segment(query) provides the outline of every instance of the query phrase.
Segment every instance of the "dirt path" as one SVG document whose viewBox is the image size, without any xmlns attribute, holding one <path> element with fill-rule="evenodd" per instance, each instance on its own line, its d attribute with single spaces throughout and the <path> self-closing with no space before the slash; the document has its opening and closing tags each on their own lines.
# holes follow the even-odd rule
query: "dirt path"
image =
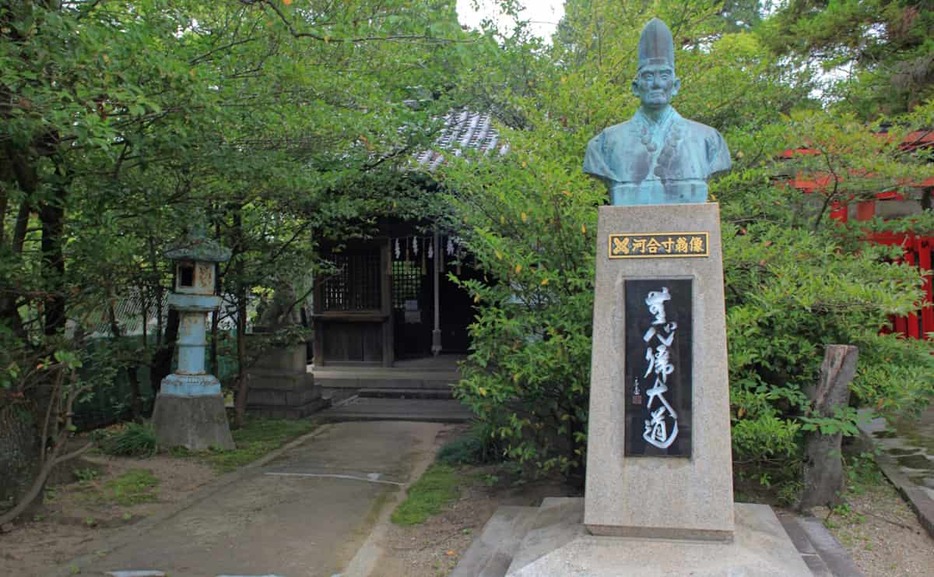
<svg viewBox="0 0 934 577">
<path fill-rule="evenodd" d="M 76 482 L 52 484 L 47 488 L 44 503 L 25 524 L 20 522 L 11 533 L 0 534 L 0 575 L 31 577 L 43 575 L 51 568 L 68 562 L 77 557 L 93 553 L 94 545 L 115 535 L 144 518 L 175 506 L 218 476 L 209 466 L 190 459 L 180 459 L 161 454 L 148 459 L 116 458 L 98 455 L 84 458 L 75 463 L 65 480 L 72 481 L 71 474 L 83 480 Z M 160 480 L 150 498 L 142 498 L 135 504 L 117 504 L 109 493 L 108 485 L 130 471 L 147 471 Z"/>
<path fill-rule="evenodd" d="M 342 570 L 358 550 L 387 503 L 411 477 L 414 463 L 430 461 L 434 454 L 435 440 L 443 424 L 385 422 L 329 424 L 267 463 L 236 472 L 207 484 L 216 476 L 207 468 L 192 461 L 161 457 L 143 460 L 113 459 L 95 479 L 58 489 L 46 516 L 0 537 L 0 575 L 23 577 L 82 574 L 96 575 L 111 570 L 154 569 L 186 577 L 214 577 L 220 574 L 278 574 L 293 577 L 330 577 Z M 126 507 L 98 507 L 88 496 L 90 486 L 102 486 L 118 475 L 122 471 L 143 469 L 161 481 L 152 489 L 156 500 Z M 135 523 L 148 515 L 152 519 Z"/>
</svg>

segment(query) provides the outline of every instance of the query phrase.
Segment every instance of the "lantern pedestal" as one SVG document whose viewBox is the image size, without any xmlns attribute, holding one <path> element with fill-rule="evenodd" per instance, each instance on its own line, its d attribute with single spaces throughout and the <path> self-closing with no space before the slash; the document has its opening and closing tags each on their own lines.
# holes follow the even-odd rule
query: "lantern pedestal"
<svg viewBox="0 0 934 577">
<path fill-rule="evenodd" d="M 152 419 L 159 445 L 166 447 L 183 447 L 195 451 L 211 449 L 234 449 L 235 447 L 228 425 L 223 398 L 220 394 L 197 396 L 183 396 L 172 394 L 161 393 L 157 396 Z M 163 381 L 162 388 L 166 387 L 166 380 L 180 375 L 171 375 Z M 212 375 L 201 375 L 212 379 Z"/>
</svg>

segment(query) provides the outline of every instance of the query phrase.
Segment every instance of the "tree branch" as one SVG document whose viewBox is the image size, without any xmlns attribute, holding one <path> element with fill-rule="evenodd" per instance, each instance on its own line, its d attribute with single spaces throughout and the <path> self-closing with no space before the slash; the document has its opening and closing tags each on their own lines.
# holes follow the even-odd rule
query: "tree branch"
<svg viewBox="0 0 934 577">
<path fill-rule="evenodd" d="M 245 3 L 252 4 L 259 3 L 273 11 L 286 27 L 290 35 L 295 38 L 308 38 L 327 43 L 333 42 L 340 43 L 361 43 L 379 41 L 427 41 L 431 43 L 442 43 L 446 44 L 461 43 L 474 43 L 474 40 L 464 39 L 437 38 L 425 35 L 406 34 L 379 36 L 368 36 L 345 38 L 332 38 L 309 32 L 303 32 L 296 29 L 281 10 L 277 3 L 266 0 L 240 0 Z"/>
</svg>

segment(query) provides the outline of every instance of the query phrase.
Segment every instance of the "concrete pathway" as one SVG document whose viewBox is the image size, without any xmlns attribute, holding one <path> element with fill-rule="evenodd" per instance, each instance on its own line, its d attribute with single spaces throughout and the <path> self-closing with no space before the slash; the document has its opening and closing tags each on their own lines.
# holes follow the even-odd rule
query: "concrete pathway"
<svg viewBox="0 0 934 577">
<path fill-rule="evenodd" d="M 860 423 L 861 434 L 880 452 L 876 460 L 883 472 L 905 498 L 918 516 L 920 522 L 930 535 L 934 538 L 934 405 L 923 413 L 917 421 L 902 422 L 891 425 L 882 417 Z"/>
<path fill-rule="evenodd" d="M 305 440 L 264 465 L 250 469 L 234 482 L 208 494 L 111 547 L 108 553 L 79 560 L 55 575 L 73 574 L 76 565 L 83 575 L 104 575 L 111 572 L 151 570 L 174 576 L 196 577 L 239 576 L 328 577 L 339 575 L 364 543 L 384 507 L 400 495 L 400 489 L 420 474 L 434 458 L 435 440 L 443 424 L 405 422 L 351 422 L 326 425 Z"/>
</svg>

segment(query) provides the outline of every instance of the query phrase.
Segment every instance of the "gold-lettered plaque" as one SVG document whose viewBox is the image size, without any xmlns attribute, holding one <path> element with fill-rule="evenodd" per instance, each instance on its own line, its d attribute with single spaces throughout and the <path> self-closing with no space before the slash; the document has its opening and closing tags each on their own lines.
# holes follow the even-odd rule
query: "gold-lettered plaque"
<svg viewBox="0 0 934 577">
<path fill-rule="evenodd" d="M 631 258 L 664 258 L 687 257 L 709 257 L 709 232 L 679 232 L 677 233 L 660 233 L 610 234 L 608 240 L 608 253 L 610 259 Z"/>
</svg>

